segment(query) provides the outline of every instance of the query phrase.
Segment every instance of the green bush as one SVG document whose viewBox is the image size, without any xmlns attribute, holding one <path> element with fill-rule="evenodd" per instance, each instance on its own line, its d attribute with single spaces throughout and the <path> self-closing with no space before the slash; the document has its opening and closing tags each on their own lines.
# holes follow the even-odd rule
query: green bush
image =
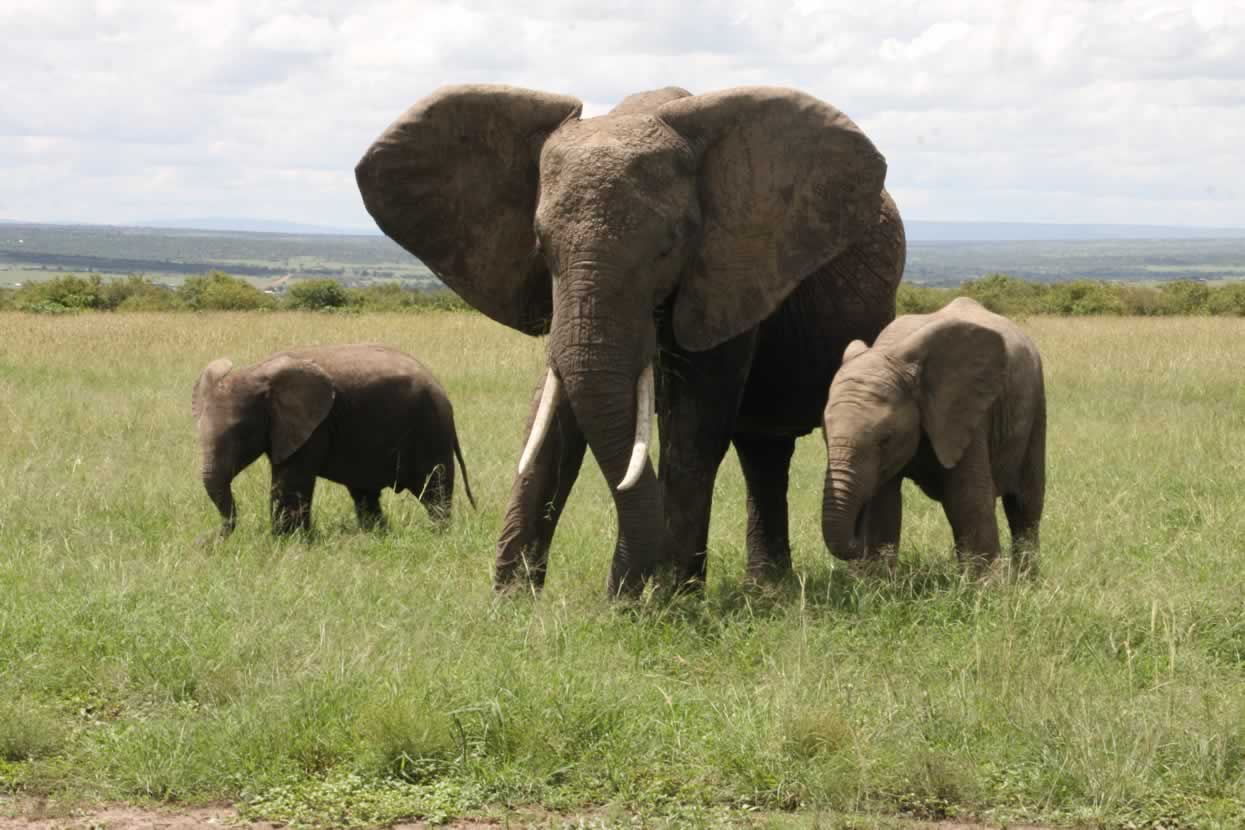
<svg viewBox="0 0 1245 830">
<path fill-rule="evenodd" d="M 1122 314 L 1123 306 L 1117 288 L 1102 281 L 1077 280 L 1065 283 L 1058 283 L 1051 285 L 1040 308 L 1041 313 L 1071 316 Z"/>
<path fill-rule="evenodd" d="M 901 283 L 896 298 L 896 315 L 930 313 L 938 310 L 956 297 L 957 293 L 955 289 L 927 286 L 910 283 Z"/>
<path fill-rule="evenodd" d="M 1159 289 L 1169 301 L 1172 309 L 1169 313 L 1180 315 L 1197 315 L 1209 313 L 1209 300 L 1212 291 L 1206 283 L 1187 280 L 1180 280 L 1161 285 Z"/>
<path fill-rule="evenodd" d="M 1117 284 L 1113 286 L 1120 301 L 1120 313 L 1125 315 L 1140 316 L 1160 316 L 1173 314 L 1171 298 L 1158 287 L 1129 284 Z"/>
<path fill-rule="evenodd" d="M 196 311 L 219 310 L 255 310 L 276 308 L 276 302 L 274 298 L 264 293 L 245 280 L 216 271 L 206 275 L 187 278 L 177 292 L 178 298 L 186 307 Z"/>
<path fill-rule="evenodd" d="M 13 305 L 20 310 L 44 313 L 57 313 L 88 310 L 107 310 L 106 290 L 102 279 L 97 273 L 86 277 L 63 275 L 44 281 L 28 282 L 17 290 Z"/>
<path fill-rule="evenodd" d="M 346 289 L 334 279 L 312 279 L 297 282 L 292 284 L 283 304 L 289 308 L 299 310 L 317 310 L 341 308 L 350 304 L 351 298 Z"/>
<path fill-rule="evenodd" d="M 991 311 L 1008 316 L 1019 317 L 1035 313 L 1041 313 L 1046 286 L 1003 274 L 992 274 L 980 279 L 965 281 L 956 294 L 973 298 Z"/>
<path fill-rule="evenodd" d="M 1219 286 L 1211 290 L 1206 305 L 1208 313 L 1216 315 L 1245 316 L 1245 281 L 1236 281 Z"/>
<path fill-rule="evenodd" d="M 399 283 L 382 283 L 349 290 L 351 306 L 367 311 L 419 311 L 428 310 L 451 311 L 475 311 L 456 294 L 443 288 L 426 291 L 413 290 L 404 288 Z"/>
</svg>

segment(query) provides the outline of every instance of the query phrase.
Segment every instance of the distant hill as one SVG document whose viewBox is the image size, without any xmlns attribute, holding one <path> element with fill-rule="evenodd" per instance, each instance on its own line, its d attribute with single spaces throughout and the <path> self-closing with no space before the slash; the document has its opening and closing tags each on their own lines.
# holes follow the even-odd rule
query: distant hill
<svg viewBox="0 0 1245 830">
<path fill-rule="evenodd" d="M 235 217 L 203 217 L 197 218 L 158 220 L 134 223 L 138 226 L 162 229 L 173 229 L 309 235 L 379 235 L 380 231 L 373 227 L 347 228 L 273 220 L 254 219 Z"/>
<path fill-rule="evenodd" d="M 1114 224 L 1076 224 L 997 222 L 957 222 L 904 219 L 908 241 L 921 242 L 1058 241 L 1123 240 L 1245 239 L 1245 228 Z"/>
</svg>

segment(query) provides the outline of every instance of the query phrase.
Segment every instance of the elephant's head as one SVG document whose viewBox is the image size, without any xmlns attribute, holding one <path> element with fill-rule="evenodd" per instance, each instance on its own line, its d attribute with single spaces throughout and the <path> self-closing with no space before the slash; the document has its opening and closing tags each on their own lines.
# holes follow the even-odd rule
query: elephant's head
<svg viewBox="0 0 1245 830">
<path fill-rule="evenodd" d="M 928 321 L 896 340 L 883 333 L 874 349 L 854 340 L 845 351 L 843 364 L 832 382 L 824 420 L 828 458 L 823 503 L 823 537 L 830 551 L 839 558 L 854 559 L 863 555 L 861 531 L 870 500 L 880 487 L 900 475 L 918 452 L 923 436 L 928 442 L 939 464 L 948 469 L 956 465 L 980 429 L 991 405 L 1002 390 L 1006 357 L 1003 339 L 997 332 L 970 321 L 932 314 L 924 317 Z M 892 329 L 919 318 L 898 318 Z"/>
<path fill-rule="evenodd" d="M 853 122 L 836 109 L 804 93 L 776 88 L 739 88 L 695 97 L 676 87 L 632 96 L 607 115 L 581 121 L 579 100 L 505 86 L 456 86 L 441 89 L 414 105 L 380 136 L 357 165 L 356 176 L 365 205 L 383 231 L 417 256 L 459 295 L 494 319 L 529 334 L 550 333 L 546 396 L 521 465 L 532 455 L 559 397 L 565 395 L 615 496 L 623 538 L 653 541 L 661 524 L 656 481 L 646 460 L 653 395 L 650 365 L 658 346 L 653 311 L 670 300 L 674 336 L 689 351 L 707 350 L 754 327 L 771 314 L 804 277 L 851 245 L 878 222 L 886 161 Z"/>
<path fill-rule="evenodd" d="M 278 355 L 250 368 L 234 371 L 232 362 L 224 358 L 215 360 L 206 367 L 195 384 L 192 408 L 203 453 L 202 480 L 209 496 L 220 512 L 222 519 L 222 532 L 227 535 L 233 528 L 237 512 L 230 487 L 234 477 L 267 450 L 273 464 L 279 464 L 303 446 L 329 413 L 336 395 L 330 376 L 313 363 L 285 355 Z"/>
</svg>

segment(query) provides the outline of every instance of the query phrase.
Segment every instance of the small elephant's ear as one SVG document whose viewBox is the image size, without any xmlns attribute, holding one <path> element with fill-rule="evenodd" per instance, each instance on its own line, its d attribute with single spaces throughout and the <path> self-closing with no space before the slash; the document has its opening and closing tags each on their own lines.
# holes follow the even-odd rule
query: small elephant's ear
<svg viewBox="0 0 1245 830">
<path fill-rule="evenodd" d="M 196 382 L 192 396 L 192 414 L 196 420 L 201 417 L 206 406 L 207 399 L 223 377 L 231 371 L 234 364 L 228 358 L 218 358 L 210 363 L 205 368 Z"/>
<path fill-rule="evenodd" d="M 750 328 L 771 314 L 801 280 L 863 237 L 879 221 L 886 161 L 862 131 L 841 111 L 807 94 L 782 88 L 746 87 L 674 100 L 658 109 L 657 116 L 686 139 L 699 158 L 703 240 L 697 259 L 688 265 L 674 308 L 674 332 L 681 345 L 693 351 L 708 349 Z"/>
<path fill-rule="evenodd" d="M 897 356 L 901 362 L 915 366 L 917 375 L 917 400 L 924 430 L 929 437 L 939 462 L 946 469 L 958 464 L 990 408 L 1002 390 L 1006 365 L 1006 348 L 1003 338 L 998 332 L 972 321 L 953 318 L 939 319 L 935 314 L 934 321 L 919 329 L 899 344 Z"/>
<path fill-rule="evenodd" d="M 313 362 L 282 355 L 265 362 L 260 370 L 268 378 L 268 399 L 270 423 L 270 454 L 272 463 L 280 463 L 302 447 L 328 415 L 335 399 L 335 388 L 329 375 Z"/>
<path fill-rule="evenodd" d="M 547 331 L 552 312 L 551 278 L 537 248 L 533 225 L 539 180 L 539 152 L 546 137 L 566 120 L 578 117 L 582 104 L 575 98 L 498 85 L 462 85 L 441 88 L 407 110 L 373 143 L 356 166 L 356 180 L 366 208 L 383 232 L 417 257 L 463 299 L 493 319 L 531 335 Z"/>
<path fill-rule="evenodd" d="M 842 364 L 845 365 L 854 358 L 867 351 L 869 347 L 861 340 L 852 340 L 846 348 L 842 360 Z"/>
</svg>

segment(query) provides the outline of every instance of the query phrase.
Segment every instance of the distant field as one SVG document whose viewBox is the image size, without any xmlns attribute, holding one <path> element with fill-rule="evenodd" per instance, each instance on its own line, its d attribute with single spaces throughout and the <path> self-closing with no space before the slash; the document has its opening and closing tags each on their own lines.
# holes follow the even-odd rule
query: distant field
<svg viewBox="0 0 1245 830">
<path fill-rule="evenodd" d="M 261 286 L 288 274 L 297 277 L 331 277 L 345 281 L 397 280 L 427 287 L 437 282 L 428 269 L 385 236 L 373 235 L 242 233 L 94 226 L 24 225 L 0 223 L 0 287 L 31 279 L 43 279 L 63 273 L 142 274 L 173 284 L 188 275 L 217 270 L 249 278 Z M 994 273 L 1003 273 L 1042 282 L 1090 279 L 1121 281 L 1172 280 L 1186 278 L 1217 280 L 1245 278 L 1245 238 L 1206 239 L 943 242 L 909 241 L 906 278 L 909 282 L 952 285 Z"/>
<path fill-rule="evenodd" d="M 488 574 L 531 390 L 542 366 L 542 345 L 473 314 L 325 315 L 0 314 L 0 796 L 240 803 L 246 816 L 314 824 L 377 824 L 405 816 L 504 815 L 526 804 L 615 826 L 891 827 L 890 818 L 961 816 L 1107 827 L 1234 828 L 1245 825 L 1245 474 L 1245 319 L 1027 319 L 1045 357 L 1050 403 L 1049 493 L 1041 577 L 1031 584 L 974 586 L 960 580 L 940 510 L 908 491 L 900 574 L 890 578 L 857 572 L 824 553 L 818 523 L 823 457 L 816 435 L 799 442 L 791 481 L 795 574 L 768 590 L 744 584 L 744 486 L 733 454 L 726 459 L 716 487 L 707 597 L 616 606 L 602 598 L 615 522 L 607 489 L 589 458 L 555 541 L 545 595 L 495 599 Z M 189 390 L 204 364 L 226 354 L 242 365 L 288 346 L 362 340 L 389 342 L 425 359 L 452 395 L 479 511 L 459 500 L 453 529 L 437 536 L 413 498 L 386 498 L 394 529 L 385 536 L 359 533 L 344 489 L 324 483 L 317 494 L 313 540 L 275 541 L 266 532 L 267 462 L 258 462 L 235 483 L 243 516 L 234 538 L 212 551 L 194 544 L 217 520 L 199 484 Z"/>
</svg>

